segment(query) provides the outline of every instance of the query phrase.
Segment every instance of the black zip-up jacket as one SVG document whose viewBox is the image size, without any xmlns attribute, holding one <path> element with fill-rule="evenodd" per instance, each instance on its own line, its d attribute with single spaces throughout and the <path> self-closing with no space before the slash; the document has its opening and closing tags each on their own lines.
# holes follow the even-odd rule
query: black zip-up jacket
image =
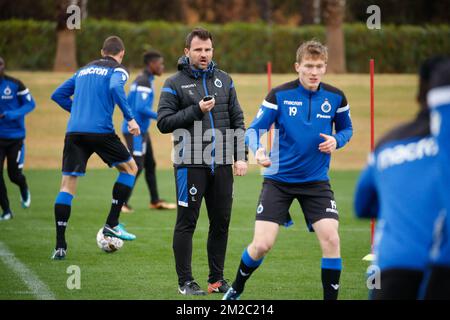
<svg viewBox="0 0 450 320">
<path fill-rule="evenodd" d="M 174 151 L 173 156 L 174 166 L 189 167 L 209 167 L 213 171 L 216 166 L 229 165 L 238 160 L 247 160 L 247 151 L 245 145 L 245 129 L 243 112 L 239 104 L 231 76 L 218 68 L 213 61 L 206 70 L 196 70 L 190 65 L 188 57 L 183 56 L 178 63 L 178 72 L 167 79 L 162 90 L 158 108 L 157 126 L 162 133 L 173 133 L 174 143 Z M 207 95 L 215 95 L 215 106 L 210 112 L 204 113 L 200 110 L 199 102 Z"/>
</svg>

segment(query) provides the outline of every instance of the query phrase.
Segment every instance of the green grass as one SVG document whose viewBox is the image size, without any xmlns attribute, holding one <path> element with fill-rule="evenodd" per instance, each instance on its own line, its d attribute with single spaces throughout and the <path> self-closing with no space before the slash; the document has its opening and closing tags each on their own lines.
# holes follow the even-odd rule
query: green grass
<svg viewBox="0 0 450 320">
<path fill-rule="evenodd" d="M 127 228 L 139 237 L 136 241 L 126 243 L 121 250 L 113 254 L 105 254 L 96 246 L 95 235 L 106 219 L 111 197 L 111 189 L 117 174 L 112 170 L 89 170 L 87 176 L 79 180 L 78 192 L 73 204 L 71 219 L 66 233 L 69 246 L 68 257 L 66 261 L 53 261 L 49 259 L 54 243 L 53 203 L 59 189 L 60 175 L 58 170 L 33 170 L 25 171 L 32 193 L 32 208 L 25 210 L 20 208 L 18 190 L 16 186 L 7 183 L 10 200 L 16 217 L 12 220 L 0 223 L 0 239 L 18 259 L 36 274 L 50 289 L 58 299 L 190 299 L 177 294 L 177 282 L 172 249 L 172 237 L 176 211 L 157 211 L 147 209 L 148 197 L 143 178 L 139 181 L 132 200 L 136 213 L 123 215 L 121 221 L 127 224 Z M 247 284 L 243 299 L 321 299 L 322 292 L 320 278 L 320 250 L 315 235 L 307 232 L 299 206 L 296 202 L 290 210 L 295 223 L 293 227 L 281 230 L 276 244 L 262 265 Z M 368 221 L 358 221 L 353 217 L 352 204 L 354 186 L 357 178 L 357 171 L 339 171 L 331 173 L 331 179 L 340 212 L 340 234 L 344 268 L 341 280 L 340 299 L 366 299 L 365 272 L 368 265 L 360 259 L 369 251 L 370 230 Z M 244 178 L 235 178 L 235 194 L 225 270 L 225 277 L 233 280 L 243 248 L 252 240 L 255 209 L 262 179 L 257 173 L 253 172 Z M 205 289 L 208 272 L 206 245 L 208 219 L 203 205 L 194 238 L 193 273 L 201 286 Z M 3 264 L 0 258 L 0 299 L 36 299 L 20 278 Z M 168 200 L 175 201 L 173 171 L 161 169 L 158 173 L 158 182 L 161 195 Z M 66 271 L 71 264 L 81 267 L 81 290 L 67 290 L 66 282 L 69 276 Z M 222 295 L 211 295 L 200 299 L 220 299 Z"/>
</svg>

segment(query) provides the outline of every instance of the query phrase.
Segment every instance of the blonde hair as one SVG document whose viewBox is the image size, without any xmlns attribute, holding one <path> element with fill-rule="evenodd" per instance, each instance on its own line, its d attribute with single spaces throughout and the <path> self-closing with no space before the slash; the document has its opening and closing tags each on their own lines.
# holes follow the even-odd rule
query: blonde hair
<svg viewBox="0 0 450 320">
<path fill-rule="evenodd" d="M 313 39 L 302 44 L 300 46 L 297 50 L 296 55 L 296 61 L 297 63 L 301 63 L 302 59 L 307 56 L 310 56 L 314 58 L 320 58 L 327 62 L 328 58 L 328 48 L 317 40 Z"/>
</svg>

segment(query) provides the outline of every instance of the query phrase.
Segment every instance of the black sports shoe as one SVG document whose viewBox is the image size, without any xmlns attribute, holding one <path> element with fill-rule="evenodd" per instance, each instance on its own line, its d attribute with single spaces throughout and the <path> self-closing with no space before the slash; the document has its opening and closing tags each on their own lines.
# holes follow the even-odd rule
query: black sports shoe
<svg viewBox="0 0 450 320">
<path fill-rule="evenodd" d="M 178 289 L 180 294 L 187 295 L 206 295 L 206 292 L 202 290 L 198 284 L 193 280 L 191 281 L 186 281 L 183 286 L 179 287 Z"/>
<path fill-rule="evenodd" d="M 208 283 L 208 293 L 226 293 L 230 287 L 226 280 L 223 279 L 213 283 Z"/>
<path fill-rule="evenodd" d="M 55 249 L 52 255 L 51 259 L 54 260 L 64 260 L 67 254 L 67 249 L 63 248 L 58 248 L 56 249 Z"/>
<path fill-rule="evenodd" d="M 8 212 L 4 212 L 0 218 L 0 222 L 1 221 L 11 220 L 13 217 L 13 213 L 10 211 L 6 211 Z"/>
</svg>

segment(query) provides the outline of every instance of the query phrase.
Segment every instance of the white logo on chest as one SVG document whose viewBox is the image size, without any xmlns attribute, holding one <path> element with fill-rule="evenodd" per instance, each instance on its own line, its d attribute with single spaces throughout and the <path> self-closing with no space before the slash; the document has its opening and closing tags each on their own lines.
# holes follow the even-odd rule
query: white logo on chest
<svg viewBox="0 0 450 320">
<path fill-rule="evenodd" d="M 3 94 L 1 98 L 4 99 L 11 99 L 14 97 L 11 95 L 12 91 L 9 86 L 6 86 L 6 87 L 3 92 Z"/>
<path fill-rule="evenodd" d="M 219 88 L 222 88 L 223 85 L 220 79 L 216 78 L 214 82 L 214 85 Z"/>
<path fill-rule="evenodd" d="M 11 88 L 10 90 L 9 86 L 7 86 L 4 91 L 4 94 L 8 96 L 9 95 L 11 94 Z"/>
</svg>

